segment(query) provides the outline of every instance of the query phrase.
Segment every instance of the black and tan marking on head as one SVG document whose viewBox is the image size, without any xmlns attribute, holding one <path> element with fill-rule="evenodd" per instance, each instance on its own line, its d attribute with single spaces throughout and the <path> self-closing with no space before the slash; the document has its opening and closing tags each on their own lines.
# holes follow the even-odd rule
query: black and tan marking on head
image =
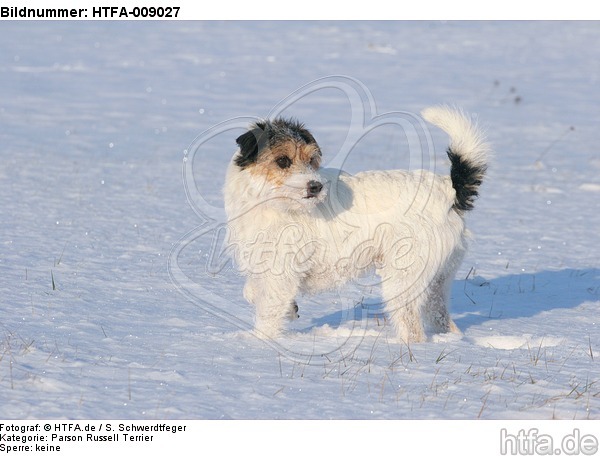
<svg viewBox="0 0 600 456">
<path fill-rule="evenodd" d="M 248 169 L 255 173 L 262 173 L 274 178 L 299 169 L 309 167 L 314 170 L 319 169 L 321 158 L 321 151 L 313 135 L 307 130 L 303 124 L 293 119 L 278 118 L 274 120 L 261 121 L 252 125 L 247 132 L 238 137 L 236 141 L 239 147 L 239 153 L 235 159 L 235 163 L 242 169 Z"/>
</svg>

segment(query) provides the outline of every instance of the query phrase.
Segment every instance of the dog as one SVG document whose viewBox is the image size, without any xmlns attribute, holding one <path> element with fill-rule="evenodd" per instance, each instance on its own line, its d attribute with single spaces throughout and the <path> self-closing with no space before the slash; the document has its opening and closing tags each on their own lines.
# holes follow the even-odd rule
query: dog
<svg viewBox="0 0 600 456">
<path fill-rule="evenodd" d="M 490 149 L 481 130 L 462 111 L 444 106 L 426 108 L 421 114 L 425 120 L 445 131 L 451 137 L 447 152 L 450 162 L 450 176 L 441 176 L 425 170 L 369 171 L 351 175 L 339 170 L 321 168 L 322 152 L 316 140 L 306 127 L 296 120 L 281 118 L 256 122 L 236 140 L 238 147 L 227 169 L 224 191 L 224 203 L 227 216 L 227 242 L 237 267 L 246 279 L 243 291 L 244 298 L 255 307 L 254 333 L 264 339 L 280 336 L 287 320 L 298 319 L 297 296 L 336 288 L 374 269 L 379 277 L 384 308 L 400 340 L 408 344 L 426 341 L 429 333 L 461 333 L 450 316 L 448 308 L 451 284 L 465 253 L 469 234 L 465 226 L 464 214 L 471 210 L 486 171 Z"/>
</svg>

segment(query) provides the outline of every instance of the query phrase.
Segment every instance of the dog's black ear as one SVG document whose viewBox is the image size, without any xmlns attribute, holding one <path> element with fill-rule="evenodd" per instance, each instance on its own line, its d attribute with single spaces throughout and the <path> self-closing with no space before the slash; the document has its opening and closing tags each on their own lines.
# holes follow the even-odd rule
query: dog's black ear
<svg viewBox="0 0 600 456">
<path fill-rule="evenodd" d="M 259 151 L 263 149 L 266 143 L 267 138 L 266 129 L 266 123 L 260 122 L 253 125 L 251 129 L 237 138 L 236 141 L 240 149 L 239 154 L 236 158 L 235 163 L 242 169 L 252 164 L 256 163 L 258 157 Z"/>
</svg>

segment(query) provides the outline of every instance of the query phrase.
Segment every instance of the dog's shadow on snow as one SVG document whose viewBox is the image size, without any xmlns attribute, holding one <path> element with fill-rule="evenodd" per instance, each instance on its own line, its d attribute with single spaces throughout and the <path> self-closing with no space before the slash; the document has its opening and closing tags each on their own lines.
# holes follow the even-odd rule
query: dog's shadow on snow
<svg viewBox="0 0 600 456">
<path fill-rule="evenodd" d="M 531 317 L 542 312 L 558 309 L 567 309 L 576 307 L 584 302 L 600 300 L 600 269 L 568 269 L 507 275 L 489 280 L 479 276 L 470 277 L 466 279 L 456 279 L 453 284 L 450 307 L 451 314 L 456 324 L 463 332 L 472 326 L 476 326 L 493 319 L 511 319 Z M 358 301 L 352 306 L 311 319 L 309 324 L 301 331 L 306 332 L 325 325 L 335 329 L 347 324 L 370 318 L 369 326 L 381 326 L 386 324 L 387 318 L 383 304 L 377 297 L 369 296 Z"/>
<path fill-rule="evenodd" d="M 371 297 L 366 299 L 362 299 L 353 306 L 324 315 L 320 317 L 312 318 L 311 323 L 302 332 L 308 332 L 315 328 L 318 328 L 326 325 L 332 328 L 338 328 L 349 322 L 362 322 L 366 319 L 374 320 L 376 326 L 382 326 L 386 324 L 387 316 L 381 299 Z"/>
<path fill-rule="evenodd" d="M 540 313 L 560 309 L 574 308 L 587 301 L 600 300 L 600 269 L 590 268 L 586 269 L 568 269 L 508 275 L 489 280 L 478 276 L 464 280 L 455 280 L 452 292 L 451 313 L 458 327 L 463 331 L 472 326 L 479 325 L 490 319 L 514 319 L 531 317 Z"/>
</svg>

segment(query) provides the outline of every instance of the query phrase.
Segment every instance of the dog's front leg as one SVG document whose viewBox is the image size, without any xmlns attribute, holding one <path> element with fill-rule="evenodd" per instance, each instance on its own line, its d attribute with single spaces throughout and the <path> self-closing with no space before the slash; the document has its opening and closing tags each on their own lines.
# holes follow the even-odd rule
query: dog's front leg
<svg viewBox="0 0 600 456">
<path fill-rule="evenodd" d="M 279 277 L 271 275 L 261 275 L 259 276 L 253 276 L 248 278 L 244 288 L 244 296 L 247 301 L 255 305 L 255 326 L 254 330 L 256 335 L 262 338 L 270 338 L 278 336 L 283 331 L 286 320 L 294 320 L 298 318 L 298 307 L 295 301 L 295 298 L 298 292 L 298 286 L 288 278 Z"/>
</svg>

